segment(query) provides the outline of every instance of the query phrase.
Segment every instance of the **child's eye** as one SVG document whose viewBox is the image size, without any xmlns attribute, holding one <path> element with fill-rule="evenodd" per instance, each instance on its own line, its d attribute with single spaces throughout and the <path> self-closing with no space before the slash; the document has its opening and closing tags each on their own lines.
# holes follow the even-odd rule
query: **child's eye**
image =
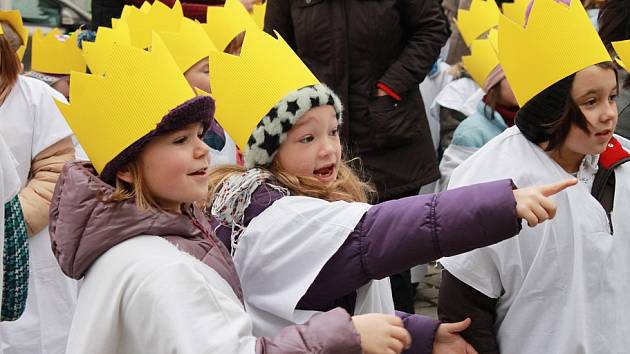
<svg viewBox="0 0 630 354">
<path fill-rule="evenodd" d="M 306 136 L 299 141 L 301 143 L 309 143 L 313 141 L 314 139 L 314 137 L 310 135 L 308 136 Z"/>
<path fill-rule="evenodd" d="M 584 103 L 585 106 L 591 106 L 595 104 L 596 102 L 596 100 L 594 99 L 590 99 L 585 102 Z"/>
<path fill-rule="evenodd" d="M 173 141 L 175 145 L 176 144 L 182 144 L 186 142 L 187 138 L 188 137 L 179 137 L 177 138 Z"/>
<path fill-rule="evenodd" d="M 333 130 L 332 129 L 331 134 L 333 136 L 337 136 L 339 133 L 339 129 L 337 128 Z"/>
<path fill-rule="evenodd" d="M 609 100 L 612 101 L 616 100 L 617 96 L 617 94 L 611 94 L 613 95 L 609 96 Z"/>
</svg>

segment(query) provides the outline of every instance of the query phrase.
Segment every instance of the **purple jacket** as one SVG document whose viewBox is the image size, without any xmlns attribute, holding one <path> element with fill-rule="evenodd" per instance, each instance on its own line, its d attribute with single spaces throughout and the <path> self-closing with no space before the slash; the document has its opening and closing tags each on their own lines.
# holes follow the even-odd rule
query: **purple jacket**
<svg viewBox="0 0 630 354">
<path fill-rule="evenodd" d="M 516 216 L 516 202 L 512 191 L 514 186 L 509 179 L 455 189 L 437 194 L 415 196 L 381 203 L 370 208 L 341 247 L 325 265 L 313 283 L 297 305 L 297 309 L 325 311 L 340 306 L 353 313 L 357 289 L 374 279 L 380 279 L 400 272 L 413 266 L 496 243 L 518 234 L 520 230 L 520 222 Z M 427 317 L 397 313 L 403 320 L 413 339 L 412 348 L 406 353 L 431 353 L 434 334 L 440 322 Z M 254 192 L 250 206 L 246 211 L 244 225 L 248 225 L 250 221 L 283 196 L 280 192 L 263 184 Z M 230 247 L 230 229 L 221 225 L 216 229 L 218 237 L 226 246 Z"/>
<path fill-rule="evenodd" d="M 140 211 L 132 201 L 116 202 L 106 202 L 113 192 L 113 188 L 98 178 L 88 162 L 72 162 L 64 167 L 55 189 L 50 210 L 50 234 L 53 251 L 64 273 L 74 279 L 82 278 L 97 258 L 119 243 L 139 235 L 152 235 L 161 236 L 213 269 L 226 280 L 237 296 L 242 299 L 242 293 L 237 273 L 226 249 L 213 234 L 207 219 L 199 210 L 191 206 L 184 214 L 175 214 L 152 210 Z M 361 353 L 360 339 L 347 312 L 342 309 L 335 309 L 315 317 L 305 325 L 286 327 L 274 338 L 259 338 L 256 347 L 257 353 L 275 354 L 302 353 Z"/>
</svg>

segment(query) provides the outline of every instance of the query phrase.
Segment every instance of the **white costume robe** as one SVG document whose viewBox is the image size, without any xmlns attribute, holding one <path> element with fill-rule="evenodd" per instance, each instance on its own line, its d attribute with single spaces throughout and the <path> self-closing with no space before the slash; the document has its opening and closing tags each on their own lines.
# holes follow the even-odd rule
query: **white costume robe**
<svg viewBox="0 0 630 354">
<path fill-rule="evenodd" d="M 161 237 L 153 236 L 137 236 L 114 246 L 97 259 L 86 274 L 82 286 L 68 342 L 67 354 L 138 354 L 142 353 L 161 354 L 179 353 L 194 354 L 218 353 L 233 354 L 255 354 L 256 338 L 251 335 L 252 324 L 241 303 L 228 283 L 214 270 Z"/>
<path fill-rule="evenodd" d="M 29 238 L 29 278 L 27 302 L 25 312 L 17 321 L 0 323 L 0 335 L 3 354 L 55 354 L 64 352 L 69 328 L 76 300 L 76 282 L 66 277 L 62 272 L 52 252 L 47 228 Z M 53 97 L 61 101 L 66 101 L 63 96 L 39 80 L 21 76 L 0 107 L 0 133 L 18 163 L 17 170 L 22 189 L 27 184 L 32 158 L 61 139 L 71 136 L 71 131 L 53 101 Z"/>
<path fill-rule="evenodd" d="M 254 323 L 254 336 L 274 336 L 283 327 L 293 324 L 303 324 L 318 312 L 312 311 L 296 310 L 296 306 L 326 263 L 336 252 L 353 230 L 364 214 L 372 206 L 364 203 L 329 202 L 315 198 L 295 196 L 287 196 L 276 201 L 250 222 L 247 228 L 240 236 L 234 256 L 234 263 L 241 280 L 246 308 Z M 374 312 L 394 314 L 394 309 L 389 278 L 372 281 L 358 290 L 354 314 L 361 314 Z"/>
<path fill-rule="evenodd" d="M 560 353 L 627 353 L 630 346 L 630 322 L 627 318 L 630 308 L 629 292 L 630 260 L 630 182 L 630 163 L 616 169 L 616 184 L 614 210 L 612 216 L 614 237 L 611 233 L 606 213 L 599 203 L 589 192 L 597 169 L 597 156 L 586 156 L 578 173 L 579 184 L 567 189 L 552 197 L 559 207 L 555 219 L 532 228 L 525 224 L 519 235 L 498 244 L 440 260 L 443 266 L 457 278 L 489 297 L 497 298 L 495 330 L 501 353 L 521 354 Z M 488 143 L 455 170 L 448 189 L 503 178 L 512 178 L 519 188 L 561 181 L 572 177 L 536 145 L 528 141 L 515 126 L 508 129 Z"/>
</svg>

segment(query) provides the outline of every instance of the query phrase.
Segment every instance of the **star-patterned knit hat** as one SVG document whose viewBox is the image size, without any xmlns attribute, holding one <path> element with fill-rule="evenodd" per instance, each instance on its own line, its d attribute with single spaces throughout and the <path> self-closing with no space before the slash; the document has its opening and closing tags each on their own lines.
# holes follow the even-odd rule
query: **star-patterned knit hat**
<svg viewBox="0 0 630 354">
<path fill-rule="evenodd" d="M 212 95 L 217 102 L 215 118 L 242 150 L 246 168 L 267 166 L 272 162 L 280 146 L 286 138 L 288 132 L 308 110 L 319 106 L 330 105 L 335 109 L 337 121 L 341 125 L 343 107 L 340 99 L 329 87 L 319 81 L 286 42 L 276 33 L 277 39 L 262 31 L 255 26 L 248 26 L 240 55 L 236 56 L 216 51 L 209 54 Z M 245 100 L 238 93 L 245 93 L 249 97 Z"/>
<path fill-rule="evenodd" d="M 249 138 L 244 154 L 245 167 L 265 166 L 271 163 L 281 144 L 286 138 L 289 131 L 307 111 L 318 106 L 329 105 L 334 107 L 339 126 L 342 122 L 342 114 L 343 108 L 339 97 L 327 86 L 322 83 L 303 87 L 287 95 L 270 110 L 257 125 Z"/>
</svg>

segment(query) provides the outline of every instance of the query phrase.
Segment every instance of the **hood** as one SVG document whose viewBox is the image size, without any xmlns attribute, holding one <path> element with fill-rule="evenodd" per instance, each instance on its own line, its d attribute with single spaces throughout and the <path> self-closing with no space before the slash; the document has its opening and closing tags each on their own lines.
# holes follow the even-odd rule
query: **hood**
<svg viewBox="0 0 630 354">
<path fill-rule="evenodd" d="M 132 200 L 120 202 L 107 202 L 115 189 L 98 178 L 95 171 L 89 162 L 73 162 L 65 165 L 55 188 L 50 209 L 50 221 L 49 225 L 52 249 L 64 273 L 71 278 L 80 279 L 98 257 L 114 246 L 126 240 L 139 235 L 177 236 L 189 239 L 198 239 L 207 240 L 208 230 L 201 230 L 198 226 L 203 227 L 203 222 L 191 222 L 192 216 L 183 214 L 173 214 L 155 210 L 139 210 Z M 201 215 L 199 211 L 191 209 L 190 215 Z"/>
</svg>

